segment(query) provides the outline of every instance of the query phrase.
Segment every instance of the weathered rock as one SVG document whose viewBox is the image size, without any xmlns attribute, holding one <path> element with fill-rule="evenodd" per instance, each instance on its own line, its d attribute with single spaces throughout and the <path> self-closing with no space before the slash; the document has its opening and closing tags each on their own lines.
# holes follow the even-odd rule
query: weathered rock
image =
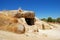
<svg viewBox="0 0 60 40">
<path fill-rule="evenodd" d="M 36 32 L 40 29 L 43 30 L 44 28 L 44 30 L 48 29 L 52 29 L 50 25 L 47 23 L 42 21 L 37 18 L 35 18 L 35 16 L 34 12 L 25 11 L 21 11 L 21 12 L 18 13 L 18 11 L 15 15 L 14 13 L 15 16 L 12 15 L 10 16 L 4 14 L 0 14 L 0 30 L 8 31 L 22 34 L 26 32 Z"/>
</svg>

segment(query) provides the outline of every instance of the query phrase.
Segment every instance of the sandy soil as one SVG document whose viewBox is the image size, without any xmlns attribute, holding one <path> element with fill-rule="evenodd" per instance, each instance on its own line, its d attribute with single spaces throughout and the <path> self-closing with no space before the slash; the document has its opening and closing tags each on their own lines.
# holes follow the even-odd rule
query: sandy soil
<svg viewBox="0 0 60 40">
<path fill-rule="evenodd" d="M 60 24 L 59 26 L 57 25 L 56 24 L 57 28 L 49 30 L 40 30 L 39 28 L 39 32 L 35 32 L 31 33 L 32 32 L 23 34 L 18 34 L 10 32 L 0 30 L 0 40 L 60 40 Z"/>
</svg>

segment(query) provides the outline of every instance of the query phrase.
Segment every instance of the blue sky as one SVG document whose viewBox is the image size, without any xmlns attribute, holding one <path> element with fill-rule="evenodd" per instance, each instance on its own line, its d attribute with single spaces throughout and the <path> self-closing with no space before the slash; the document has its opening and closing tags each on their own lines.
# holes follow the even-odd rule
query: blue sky
<svg viewBox="0 0 60 40">
<path fill-rule="evenodd" d="M 15 10 L 19 8 L 20 7 L 24 10 L 29 10 L 34 11 L 37 17 L 42 18 L 52 17 L 55 18 L 60 17 L 60 0 L 0 0 L 0 10 Z"/>
</svg>

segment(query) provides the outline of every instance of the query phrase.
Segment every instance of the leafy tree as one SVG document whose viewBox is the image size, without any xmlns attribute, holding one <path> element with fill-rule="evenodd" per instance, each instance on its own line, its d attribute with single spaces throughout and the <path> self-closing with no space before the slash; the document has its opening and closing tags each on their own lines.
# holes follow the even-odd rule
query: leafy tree
<svg viewBox="0 0 60 40">
<path fill-rule="evenodd" d="M 48 19 L 44 18 L 40 19 L 43 21 L 50 22 L 56 23 L 54 22 L 60 23 L 60 17 L 59 17 L 55 19 L 54 19 L 51 17 L 46 18 Z"/>
<path fill-rule="evenodd" d="M 52 17 L 48 17 L 47 22 L 52 22 Z"/>
<path fill-rule="evenodd" d="M 55 23 L 56 21 L 56 19 L 52 19 L 52 22 Z"/>
<path fill-rule="evenodd" d="M 59 24 L 60 22 L 60 18 L 57 18 L 56 20 Z"/>
<path fill-rule="evenodd" d="M 43 21 L 47 21 L 47 19 L 45 18 L 40 19 Z"/>
</svg>

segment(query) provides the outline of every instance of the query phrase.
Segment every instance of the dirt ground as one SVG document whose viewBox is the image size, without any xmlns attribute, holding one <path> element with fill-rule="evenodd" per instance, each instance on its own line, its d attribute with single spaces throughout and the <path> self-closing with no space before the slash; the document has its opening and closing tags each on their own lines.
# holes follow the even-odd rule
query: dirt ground
<svg viewBox="0 0 60 40">
<path fill-rule="evenodd" d="M 51 30 L 40 30 L 39 28 L 39 32 L 35 32 L 31 33 L 32 32 L 22 34 L 18 34 L 6 31 L 4 31 L 0 30 L 0 40 L 60 40 L 60 25 L 59 25 L 55 24 L 57 25 L 53 25 L 57 27 L 56 28 Z"/>
</svg>

